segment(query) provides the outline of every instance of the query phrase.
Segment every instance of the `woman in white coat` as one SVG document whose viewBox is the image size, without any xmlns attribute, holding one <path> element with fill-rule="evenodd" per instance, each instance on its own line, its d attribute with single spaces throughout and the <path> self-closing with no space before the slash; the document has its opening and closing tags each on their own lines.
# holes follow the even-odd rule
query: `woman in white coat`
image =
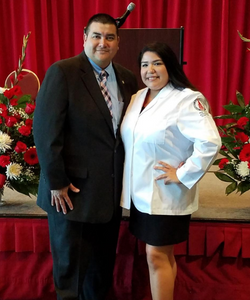
<svg viewBox="0 0 250 300">
<path fill-rule="evenodd" d="M 209 113 L 209 106 L 203 95 L 193 87 L 183 71 L 173 51 L 164 43 L 154 43 L 144 47 L 140 54 L 139 59 L 142 80 L 147 87 L 134 95 L 128 108 L 121 127 L 121 131 L 126 153 L 121 206 L 130 210 L 130 231 L 138 238 L 146 243 L 147 260 L 149 268 L 151 291 L 153 300 L 172 300 L 177 269 L 174 254 L 174 244 L 185 241 L 188 237 L 191 214 L 198 209 L 198 182 L 212 164 L 221 146 L 221 140 L 215 124 L 212 117 Z"/>
</svg>

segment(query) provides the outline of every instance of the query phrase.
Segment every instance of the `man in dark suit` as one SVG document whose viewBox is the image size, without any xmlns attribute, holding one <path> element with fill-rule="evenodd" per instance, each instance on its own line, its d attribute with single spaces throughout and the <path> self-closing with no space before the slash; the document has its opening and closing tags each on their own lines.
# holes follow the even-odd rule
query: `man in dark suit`
<svg viewBox="0 0 250 300">
<path fill-rule="evenodd" d="M 119 131 L 119 126 L 132 94 L 137 91 L 137 84 L 135 76 L 128 70 L 112 61 L 118 49 L 119 39 L 116 21 L 107 14 L 97 14 L 90 19 L 86 27 L 84 35 L 84 51 L 78 56 L 57 62 L 50 67 L 47 72 L 36 101 L 36 107 L 34 121 L 34 136 L 41 168 L 41 175 L 37 202 L 48 214 L 51 247 L 53 259 L 53 272 L 56 291 L 58 300 L 104 300 L 111 285 L 121 213 L 121 209 L 119 205 L 121 191 L 124 155 L 124 151 Z M 100 88 L 99 72 L 106 69 L 108 76 L 106 85 L 112 103 L 111 111 L 107 106 Z"/>
</svg>

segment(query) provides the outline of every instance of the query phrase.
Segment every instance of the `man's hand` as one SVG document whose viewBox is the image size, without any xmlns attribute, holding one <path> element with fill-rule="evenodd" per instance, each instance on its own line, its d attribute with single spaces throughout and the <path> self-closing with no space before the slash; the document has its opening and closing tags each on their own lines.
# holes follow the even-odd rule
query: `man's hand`
<svg viewBox="0 0 250 300">
<path fill-rule="evenodd" d="M 67 212 L 66 203 L 69 208 L 69 209 L 72 210 L 73 210 L 73 205 L 68 195 L 68 191 L 69 189 L 77 194 L 80 190 L 71 184 L 70 185 L 59 190 L 51 190 L 51 205 L 56 207 L 57 212 L 60 212 L 62 209 L 63 214 L 66 214 Z"/>
</svg>

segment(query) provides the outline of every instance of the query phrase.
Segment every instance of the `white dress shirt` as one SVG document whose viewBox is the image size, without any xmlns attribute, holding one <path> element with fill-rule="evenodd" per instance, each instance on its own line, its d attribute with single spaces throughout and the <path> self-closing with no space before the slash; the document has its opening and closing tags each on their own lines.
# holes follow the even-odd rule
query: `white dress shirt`
<svg viewBox="0 0 250 300">
<path fill-rule="evenodd" d="M 173 215 L 184 215 L 193 213 L 198 207 L 198 188 L 197 183 L 212 164 L 221 146 L 221 139 L 212 116 L 208 112 L 209 108 L 207 102 L 202 94 L 187 88 L 180 91 L 169 84 L 159 92 L 159 94 L 141 111 L 148 89 L 140 90 L 132 99 L 122 123 L 121 132 L 126 152 L 124 169 L 123 188 L 121 203 L 122 207 L 129 209 L 132 199 L 134 204 L 139 211 L 150 214 Z M 177 170 L 177 176 L 181 183 L 169 183 L 165 185 L 163 180 L 154 181 L 156 177 L 164 172 L 154 169 L 160 160 L 165 162 L 172 166 L 177 168 L 182 161 L 184 165 Z"/>
</svg>

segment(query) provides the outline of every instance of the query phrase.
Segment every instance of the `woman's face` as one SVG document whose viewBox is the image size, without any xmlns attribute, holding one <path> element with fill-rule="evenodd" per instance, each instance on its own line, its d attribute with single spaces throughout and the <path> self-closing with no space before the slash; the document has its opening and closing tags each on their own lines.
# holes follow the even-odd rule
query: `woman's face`
<svg viewBox="0 0 250 300">
<path fill-rule="evenodd" d="M 157 91 L 158 91 L 163 88 L 167 84 L 169 80 L 169 76 L 166 68 L 161 58 L 154 52 L 150 52 L 148 51 L 143 54 L 141 61 L 141 77 L 143 82 L 146 86 L 152 90 Z"/>
</svg>

